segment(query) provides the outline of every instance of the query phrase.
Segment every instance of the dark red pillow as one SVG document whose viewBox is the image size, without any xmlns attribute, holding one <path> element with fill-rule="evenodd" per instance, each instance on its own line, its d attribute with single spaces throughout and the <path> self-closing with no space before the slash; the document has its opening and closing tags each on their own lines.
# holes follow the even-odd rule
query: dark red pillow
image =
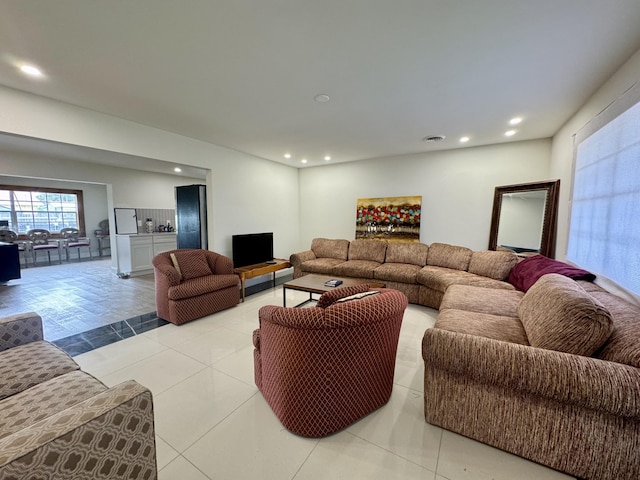
<svg viewBox="0 0 640 480">
<path fill-rule="evenodd" d="M 526 292 L 538 279 L 544 275 L 552 273 L 557 273 L 576 280 L 584 280 L 593 281 L 597 276 L 587 271 L 557 260 L 550 259 L 542 255 L 535 255 L 520 262 L 512 269 L 508 281 L 517 289 Z"/>
</svg>

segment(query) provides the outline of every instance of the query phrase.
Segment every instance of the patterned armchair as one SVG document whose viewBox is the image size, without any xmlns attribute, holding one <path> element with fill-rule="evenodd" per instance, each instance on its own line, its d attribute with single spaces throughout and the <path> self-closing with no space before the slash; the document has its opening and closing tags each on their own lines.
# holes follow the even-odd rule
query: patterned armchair
<svg viewBox="0 0 640 480">
<path fill-rule="evenodd" d="M 0 479 L 12 480 L 54 479 L 59 480 L 92 479 L 120 479 L 142 478 L 152 480 L 157 478 L 154 419 L 151 391 L 131 380 L 109 388 L 89 374 L 81 371 L 73 359 L 54 345 L 43 340 L 42 320 L 35 312 L 0 318 Z"/>
<path fill-rule="evenodd" d="M 385 404 L 389 399 L 392 391 L 398 339 L 403 316 L 408 303 L 407 297 L 399 291 L 388 289 L 369 290 L 368 284 L 336 289 L 321 296 L 315 308 L 289 308 L 274 306 L 263 306 L 259 312 L 260 328 L 253 333 L 255 382 L 270 406 L 285 428 L 304 437 L 322 437 L 341 430 Z M 359 298 L 365 292 L 374 294 Z"/>
<path fill-rule="evenodd" d="M 233 271 L 233 263 L 231 259 L 217 253 L 206 250 L 194 249 L 179 249 L 160 253 L 152 259 L 154 269 L 155 283 L 156 307 L 158 316 L 177 325 L 188 322 L 239 304 L 239 278 Z"/>
</svg>

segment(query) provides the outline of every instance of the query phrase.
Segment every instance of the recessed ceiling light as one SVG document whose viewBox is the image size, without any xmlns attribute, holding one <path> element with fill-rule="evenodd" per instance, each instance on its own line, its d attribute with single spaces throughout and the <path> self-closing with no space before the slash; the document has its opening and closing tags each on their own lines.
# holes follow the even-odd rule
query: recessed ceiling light
<svg viewBox="0 0 640 480">
<path fill-rule="evenodd" d="M 517 131 L 515 130 L 510 130 L 506 131 L 504 135 L 508 137 L 510 137 L 516 134 Z"/>
<path fill-rule="evenodd" d="M 326 94 L 319 94 L 314 97 L 315 102 L 324 103 L 330 101 L 330 96 Z"/>
<path fill-rule="evenodd" d="M 513 117 L 509 122 L 510 125 L 516 125 L 521 123 L 522 122 L 522 118 L 520 117 Z"/>
<path fill-rule="evenodd" d="M 329 156 L 325 156 L 324 159 L 326 161 L 330 161 L 331 159 L 331 157 Z"/>
<path fill-rule="evenodd" d="M 307 163 L 307 159 L 303 159 L 302 158 L 301 163 L 306 164 Z"/>
<path fill-rule="evenodd" d="M 460 144 L 461 143 L 465 143 L 469 141 L 470 139 L 470 137 L 466 136 L 464 136 L 459 139 Z"/>
<path fill-rule="evenodd" d="M 289 159 L 291 158 L 291 154 L 290 153 L 286 153 L 285 155 L 284 153 L 284 158 Z"/>
<path fill-rule="evenodd" d="M 182 172 L 182 169 L 178 167 L 175 167 L 174 169 L 174 173 L 175 172 L 179 173 Z"/>
<path fill-rule="evenodd" d="M 43 75 L 42 71 L 38 68 L 32 65 L 31 65 L 24 64 L 19 67 L 22 72 L 30 76 L 35 77 L 42 77 Z"/>
</svg>

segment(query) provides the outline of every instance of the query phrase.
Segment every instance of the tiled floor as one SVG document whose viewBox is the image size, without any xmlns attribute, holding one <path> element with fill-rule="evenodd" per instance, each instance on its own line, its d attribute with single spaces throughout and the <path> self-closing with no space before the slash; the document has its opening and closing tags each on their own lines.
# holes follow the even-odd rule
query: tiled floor
<svg viewBox="0 0 640 480">
<path fill-rule="evenodd" d="M 111 269 L 111 258 L 104 259 L 64 262 L 60 265 L 31 267 L 21 270 L 22 279 L 12 280 L 6 285 L 0 285 L 0 317 L 30 311 L 38 313 L 43 319 L 46 339 L 52 341 L 155 311 L 154 284 L 153 274 L 125 279 L 118 278 Z"/>
<path fill-rule="evenodd" d="M 256 388 L 253 379 L 252 331 L 257 327 L 257 314 L 260 307 L 269 304 L 282 305 L 282 288 L 278 287 L 248 297 L 246 302 L 226 311 L 177 327 L 169 324 L 75 357 L 83 369 L 93 374 L 110 386 L 132 377 L 152 390 L 154 399 L 160 480 L 252 479 L 303 480 L 331 479 L 510 480 L 558 480 L 570 477 L 428 424 L 424 422 L 422 393 L 423 373 L 420 345 L 423 331 L 433 324 L 437 311 L 410 304 L 404 318 L 399 346 L 394 389 L 389 403 L 345 430 L 323 439 L 307 439 L 291 434 L 282 427 Z M 288 292 L 292 300 L 304 300 L 306 293 Z"/>
</svg>

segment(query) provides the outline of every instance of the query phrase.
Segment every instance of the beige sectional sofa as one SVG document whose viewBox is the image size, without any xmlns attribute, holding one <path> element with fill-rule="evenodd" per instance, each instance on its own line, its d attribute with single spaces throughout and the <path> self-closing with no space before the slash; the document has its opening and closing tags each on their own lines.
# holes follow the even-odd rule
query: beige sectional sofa
<svg viewBox="0 0 640 480">
<path fill-rule="evenodd" d="M 640 479 L 640 308 L 590 282 L 573 280 L 557 274 L 548 274 L 541 277 L 527 292 L 499 290 L 454 284 L 445 293 L 435 326 L 424 333 L 422 351 L 425 365 L 424 396 L 426 421 L 580 478 L 605 480 Z"/>
<path fill-rule="evenodd" d="M 132 380 L 109 388 L 90 375 L 82 371 L 72 358 L 51 343 L 44 341 L 41 318 L 34 312 L 0 319 L 0 478 L 4 480 L 51 479 L 62 480 L 81 479 L 126 479 L 135 478 L 152 480 L 157 478 L 153 407 L 151 392 Z"/>
<path fill-rule="evenodd" d="M 473 285 L 504 290 L 514 290 L 513 286 L 506 281 L 511 270 L 517 262 L 517 257 L 513 252 L 499 251 L 474 251 L 465 247 L 439 243 L 428 245 L 420 243 L 388 243 L 376 240 L 352 240 L 317 238 L 312 240 L 310 250 L 291 255 L 290 262 L 294 268 L 294 278 L 312 273 L 332 276 L 382 281 L 386 287 L 402 291 L 412 303 L 438 308 L 445 292 L 449 286 L 457 284 Z"/>
</svg>

